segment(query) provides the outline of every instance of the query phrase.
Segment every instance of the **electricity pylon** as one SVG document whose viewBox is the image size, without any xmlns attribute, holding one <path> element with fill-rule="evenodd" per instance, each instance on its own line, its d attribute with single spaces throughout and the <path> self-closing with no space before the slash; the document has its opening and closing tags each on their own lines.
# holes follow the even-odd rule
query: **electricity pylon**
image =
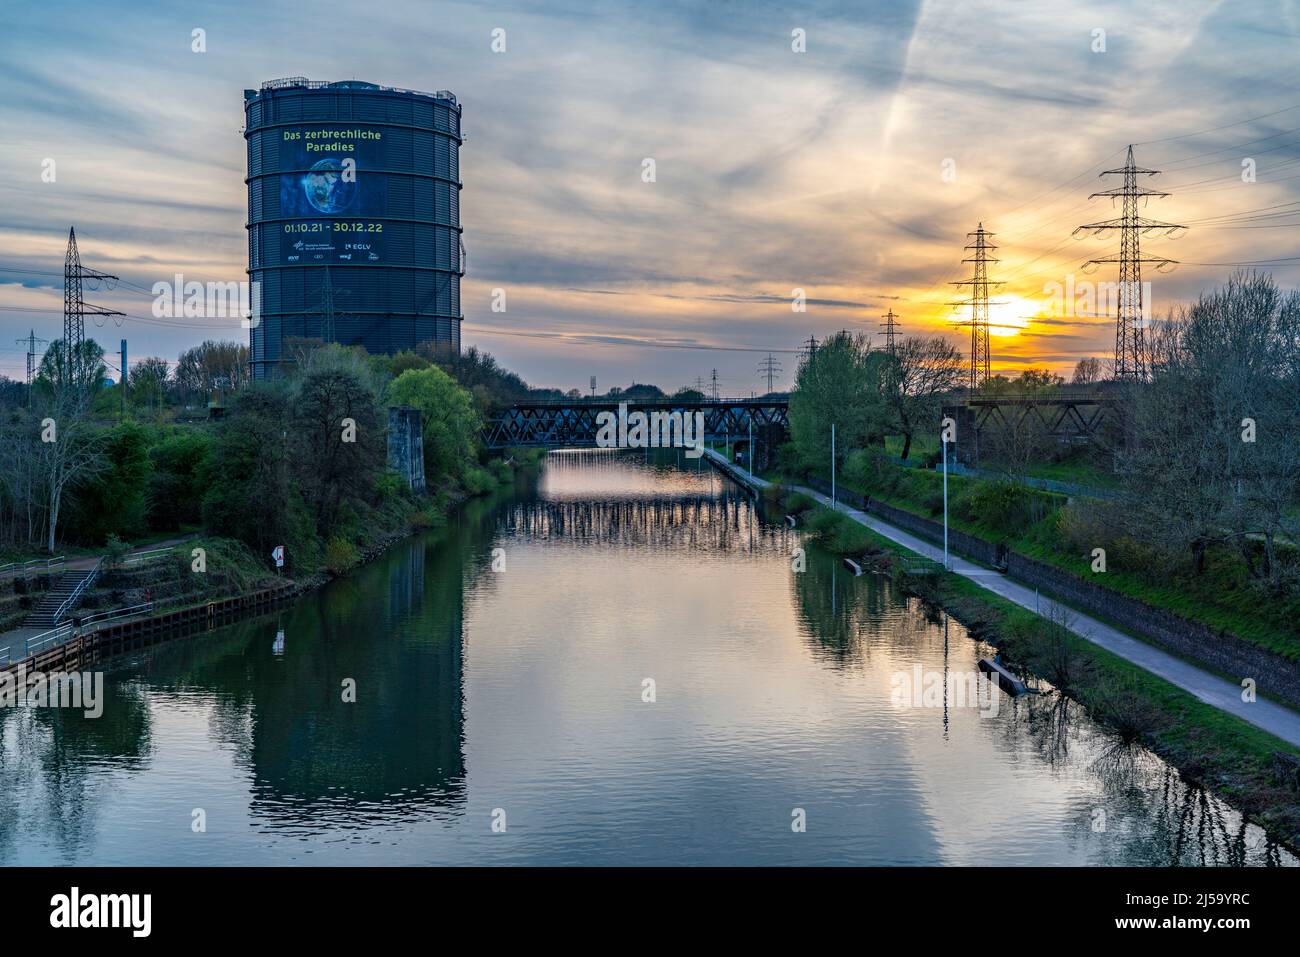
<svg viewBox="0 0 1300 957">
<path fill-rule="evenodd" d="M 1121 247 L 1120 254 L 1088 260 L 1083 266 L 1084 272 L 1091 272 L 1104 263 L 1119 263 L 1120 271 L 1116 322 L 1115 375 L 1116 380 L 1140 380 L 1146 377 L 1144 330 L 1151 305 L 1144 302 L 1141 273 L 1143 263 L 1151 264 L 1160 272 L 1177 265 L 1175 260 L 1154 256 L 1142 257 L 1140 250 L 1140 234 L 1164 231 L 1170 239 L 1180 234 L 1186 227 L 1143 218 L 1138 211 L 1138 201 L 1153 197 L 1162 198 L 1171 194 L 1137 185 L 1137 175 L 1155 176 L 1159 171 L 1136 167 L 1131 144 L 1124 167 L 1103 171 L 1099 176 L 1120 175 L 1124 178 L 1121 187 L 1091 194 L 1089 198 L 1106 197 L 1122 200 L 1121 217 L 1077 227 L 1073 233 L 1077 239 L 1089 233 L 1099 236 L 1109 230 L 1120 230 Z"/>
<path fill-rule="evenodd" d="M 973 264 L 972 279 L 951 283 L 957 286 L 971 286 L 970 298 L 952 302 L 954 306 L 969 305 L 971 309 L 971 341 L 969 387 L 972 395 L 990 376 L 989 339 L 989 286 L 1001 286 L 1001 282 L 988 280 L 987 263 L 1000 261 L 987 255 L 998 247 L 988 241 L 994 234 L 984 230 L 981 222 L 976 231 L 966 234 L 974 241 L 963 247 L 975 254 L 961 261 Z"/>
<path fill-rule="evenodd" d="M 34 330 L 30 330 L 29 337 L 16 340 L 16 345 L 26 346 L 26 377 L 28 408 L 31 404 L 31 392 L 36 370 L 37 345 L 48 345 L 48 341 L 35 336 Z"/>
<path fill-rule="evenodd" d="M 896 355 L 895 341 L 897 326 L 896 317 L 891 308 L 884 317 L 885 322 L 880 327 L 884 332 L 886 339 L 886 349 L 892 357 Z"/>
<path fill-rule="evenodd" d="M 771 394 L 774 390 L 774 382 L 776 374 L 781 372 L 782 368 L 779 361 L 775 359 L 770 352 L 767 357 L 759 363 L 758 371 L 761 376 L 766 376 L 767 380 L 767 394 Z"/>
<path fill-rule="evenodd" d="M 92 314 L 101 325 L 103 317 L 124 317 L 121 312 L 85 303 L 83 296 L 83 280 L 118 282 L 119 278 L 81 265 L 74 228 L 70 228 L 69 240 L 65 260 L 64 280 L 65 292 L 63 354 L 60 372 L 63 384 L 71 386 L 79 398 L 84 398 L 87 374 L 84 352 L 84 317 Z"/>
</svg>

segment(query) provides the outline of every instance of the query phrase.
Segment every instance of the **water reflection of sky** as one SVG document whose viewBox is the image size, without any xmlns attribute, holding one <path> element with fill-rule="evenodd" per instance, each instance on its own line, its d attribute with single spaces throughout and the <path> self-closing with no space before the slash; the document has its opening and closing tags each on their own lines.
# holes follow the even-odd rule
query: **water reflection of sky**
<svg viewBox="0 0 1300 957">
<path fill-rule="evenodd" d="M 809 549 L 805 572 L 791 569 L 800 533 L 756 516 L 750 501 L 709 469 L 673 456 L 587 452 L 549 457 L 536 494 L 470 505 L 442 531 L 409 543 L 283 613 L 158 648 L 110 676 L 111 700 L 100 723 L 29 713 L 0 716 L 0 861 L 7 863 L 684 863 L 1043 864 L 1295 863 L 1222 803 L 1186 785 L 1149 753 L 1122 751 L 1077 708 L 1053 696 L 999 700 L 994 718 L 962 707 L 908 707 L 890 701 L 895 672 L 969 673 L 986 649 L 874 576 L 855 578 L 831 558 Z M 338 701 L 343 676 L 357 680 L 357 703 Z M 206 811 L 206 834 L 190 830 L 195 807 Z M 795 808 L 806 813 L 807 833 L 790 830 Z M 656 701 L 643 702 L 644 680 L 654 679 Z M 497 811 L 505 813 L 506 833 L 490 830 Z M 287 633 L 282 656 L 272 649 L 278 630 Z"/>
</svg>

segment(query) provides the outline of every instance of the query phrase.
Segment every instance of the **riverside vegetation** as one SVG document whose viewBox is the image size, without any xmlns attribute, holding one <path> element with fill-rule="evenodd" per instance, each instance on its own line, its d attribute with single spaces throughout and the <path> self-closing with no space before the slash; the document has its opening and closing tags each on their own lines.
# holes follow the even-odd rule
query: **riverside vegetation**
<svg viewBox="0 0 1300 957">
<path fill-rule="evenodd" d="M 397 536 L 442 522 L 453 503 L 513 482 L 516 471 L 536 464 L 534 450 L 490 458 L 477 441 L 484 415 L 528 386 L 475 350 L 440 365 L 437 355 L 368 356 L 363 350 L 310 342 L 297 343 L 290 373 L 269 382 L 251 382 L 243 373 L 247 350 L 232 344 L 208 343 L 184 354 L 172 377 L 161 360 L 142 360 L 131 370 L 125 416 L 119 386 L 106 385 L 102 351 L 90 341 L 80 362 L 90 386 L 80 394 L 64 379 L 61 342 L 53 347 L 30 394 L 0 382 L 0 552 L 2 561 L 55 552 L 107 554 L 109 567 L 133 544 L 187 537 L 167 565 L 176 564 L 177 576 L 154 574 L 154 595 L 178 588 L 191 597 L 246 592 L 274 574 L 269 554 L 275 545 L 286 546 L 285 573 L 305 582 L 344 572 Z M 415 496 L 386 465 L 387 406 L 410 405 L 422 411 L 427 496 Z M 233 384 L 218 419 L 191 412 L 193 399 Z M 190 576 L 192 550 L 205 549 L 207 576 Z M 141 590 L 129 585 L 114 591 L 127 603 Z M 23 618 L 16 602 L 7 610 L 6 627 Z M 42 432 L 51 419 L 56 425 L 53 443 Z M 199 579 L 180 587 L 171 577 Z"/>
<path fill-rule="evenodd" d="M 1148 338 L 1150 381 L 1126 388 L 1129 440 L 1089 450 L 1062 447 L 1027 420 L 988 437 L 991 477 L 949 477 L 950 526 L 1076 575 L 1091 583 L 1210 626 L 1292 661 L 1300 660 L 1300 444 L 1291 425 L 1300 419 L 1300 294 L 1280 292 L 1268 277 L 1239 273 L 1224 286 L 1157 325 Z M 1044 620 L 953 574 L 910 576 L 901 548 L 854 522 L 778 485 L 768 495 L 787 512 L 801 514 L 811 534 L 832 552 L 873 561 L 926 601 L 947 609 L 1023 671 L 1046 678 L 1060 695 L 1079 701 L 1123 743 L 1141 742 L 1193 779 L 1214 789 L 1293 847 L 1300 846 L 1300 752 L 1269 734 L 1228 715 L 1069 632 L 1062 622 Z M 897 409 L 910 405 L 909 422 L 939 423 L 941 403 L 961 385 L 961 368 L 939 348 L 890 354 L 870 348 L 863 337 L 844 334 L 827 340 L 801 365 L 791 403 L 791 438 L 764 477 L 787 485 L 829 476 L 831 421 L 837 425 L 836 467 L 838 486 L 925 518 L 942 518 L 943 494 L 937 443 L 920 434 L 921 461 L 909 460 L 913 445 Z M 1106 497 L 1068 496 L 1033 487 L 1026 479 L 1047 465 L 1063 478 L 1106 476 Z M 997 377 L 984 388 L 1050 396 L 1062 380 L 1032 369 L 1018 382 Z M 907 362 L 929 364 L 923 380 L 935 388 L 894 396 Z M 1104 551 L 1104 573 L 1098 573 L 1097 549 Z"/>
</svg>

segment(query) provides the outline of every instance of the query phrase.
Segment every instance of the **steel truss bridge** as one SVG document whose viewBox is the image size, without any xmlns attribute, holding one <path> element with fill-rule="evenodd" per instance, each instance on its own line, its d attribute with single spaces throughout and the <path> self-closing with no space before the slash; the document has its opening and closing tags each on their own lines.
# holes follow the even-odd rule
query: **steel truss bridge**
<svg viewBox="0 0 1300 957">
<path fill-rule="evenodd" d="M 997 431 L 1007 434 L 1022 434 L 1026 427 L 1063 442 L 1078 443 L 1097 441 L 1105 442 L 1122 428 L 1122 397 L 1113 393 L 1067 390 L 1041 394 L 973 396 L 944 407 L 943 415 L 952 417 L 957 423 L 956 457 L 960 464 L 972 466 L 978 465 L 980 445 L 990 432 Z"/>
<path fill-rule="evenodd" d="M 489 421 L 483 432 L 484 445 L 491 449 L 518 447 L 563 447 L 584 448 L 596 446 L 597 416 L 602 412 L 611 412 L 617 417 L 620 403 L 615 399 L 519 401 Z M 729 440 L 746 443 L 752 422 L 754 436 L 768 446 L 774 442 L 777 430 L 788 431 L 788 403 L 786 399 L 725 399 L 627 401 L 627 413 L 642 412 L 649 417 L 652 412 L 685 414 L 704 413 L 704 439 L 710 441 Z"/>
</svg>

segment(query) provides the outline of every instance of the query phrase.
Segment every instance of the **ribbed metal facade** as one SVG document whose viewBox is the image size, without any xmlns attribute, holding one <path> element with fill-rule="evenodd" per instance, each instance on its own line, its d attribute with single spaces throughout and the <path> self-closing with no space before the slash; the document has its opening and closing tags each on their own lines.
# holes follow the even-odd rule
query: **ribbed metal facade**
<svg viewBox="0 0 1300 957">
<path fill-rule="evenodd" d="M 362 345 L 373 354 L 392 354 L 431 340 L 454 352 L 460 347 L 460 283 L 464 262 L 459 210 L 461 109 L 451 92 L 419 93 L 352 81 L 324 83 L 296 78 L 265 83 L 260 90 L 245 90 L 250 281 L 259 305 L 259 320 L 249 333 L 254 377 L 273 376 L 277 363 L 292 359 L 285 340 L 308 338 Z"/>
</svg>

